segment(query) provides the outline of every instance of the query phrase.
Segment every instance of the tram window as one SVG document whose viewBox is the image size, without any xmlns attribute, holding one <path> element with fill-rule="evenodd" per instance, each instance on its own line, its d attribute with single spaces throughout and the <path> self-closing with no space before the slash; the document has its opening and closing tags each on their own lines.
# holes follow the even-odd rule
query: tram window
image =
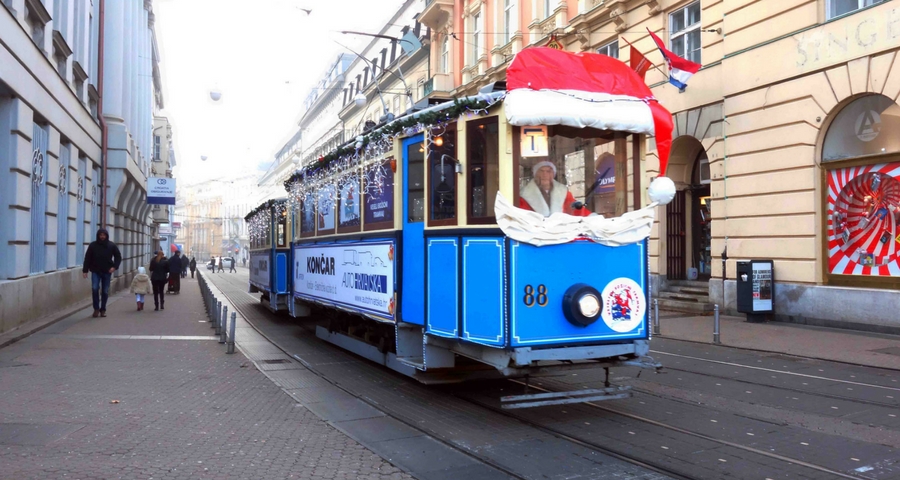
<svg viewBox="0 0 900 480">
<path fill-rule="evenodd" d="M 585 215 L 594 213 L 608 217 L 613 217 L 622 212 L 617 212 L 615 142 L 610 138 L 584 138 L 565 135 L 556 127 L 549 127 L 546 151 L 532 151 L 532 155 L 519 157 L 518 162 L 518 191 L 517 206 L 548 216 L 560 212 L 575 215 Z"/>
<path fill-rule="evenodd" d="M 374 230 L 394 227 L 393 219 L 394 209 L 394 174 L 390 164 L 395 160 L 391 157 L 382 162 L 370 164 L 365 167 L 364 223 L 365 230 Z"/>
<path fill-rule="evenodd" d="M 356 175 L 351 175 L 350 177 L 341 182 L 338 191 L 340 194 L 338 201 L 338 228 L 339 232 L 351 232 L 358 231 L 361 225 L 360 212 L 360 198 L 359 177 Z"/>
<path fill-rule="evenodd" d="M 456 225 L 457 191 L 457 179 L 456 166 L 458 162 L 456 151 L 456 137 L 455 124 L 451 124 L 440 136 L 436 136 L 432 141 L 429 151 L 429 208 L 430 212 L 429 225 Z"/>
<path fill-rule="evenodd" d="M 499 186 L 499 153 L 498 134 L 499 130 L 497 116 L 482 120 L 467 122 L 467 153 L 468 205 L 469 223 L 478 224 L 495 223 L 494 208 L 494 202 Z"/>
<path fill-rule="evenodd" d="M 305 196 L 302 201 L 300 207 L 301 210 L 299 223 L 300 225 L 299 231 L 301 236 L 309 236 L 315 234 L 316 220 L 316 215 L 315 208 L 316 204 L 315 199 L 315 194 L 312 192 L 306 192 Z"/>
<path fill-rule="evenodd" d="M 335 229 L 335 197 L 336 189 L 333 184 L 321 186 L 318 191 L 317 228 L 319 235 L 324 235 L 333 234 Z"/>
<path fill-rule="evenodd" d="M 424 183 L 424 145 L 422 142 L 411 144 L 407 147 L 408 169 L 408 182 L 407 186 L 408 208 L 408 223 L 415 223 L 424 221 L 425 214 Z"/>
<path fill-rule="evenodd" d="M 286 237 L 285 232 L 286 234 L 286 221 L 283 217 L 277 225 L 277 247 L 281 248 L 287 246 Z"/>
</svg>

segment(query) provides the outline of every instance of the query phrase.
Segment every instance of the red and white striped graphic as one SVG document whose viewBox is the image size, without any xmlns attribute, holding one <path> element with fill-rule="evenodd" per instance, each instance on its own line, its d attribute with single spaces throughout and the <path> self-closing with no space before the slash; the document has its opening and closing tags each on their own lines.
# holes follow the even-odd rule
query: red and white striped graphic
<svg viewBox="0 0 900 480">
<path fill-rule="evenodd" d="M 888 163 L 831 170 L 828 175 L 828 196 L 827 207 L 829 270 L 832 274 L 875 276 L 900 276 L 900 186 L 900 163 Z"/>
</svg>

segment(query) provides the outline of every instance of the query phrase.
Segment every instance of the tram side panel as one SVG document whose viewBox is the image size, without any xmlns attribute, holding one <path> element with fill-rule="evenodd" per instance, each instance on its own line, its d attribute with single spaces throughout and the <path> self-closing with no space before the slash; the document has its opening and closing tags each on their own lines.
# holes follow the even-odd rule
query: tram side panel
<svg viewBox="0 0 900 480">
<path fill-rule="evenodd" d="M 495 347 L 524 347 L 541 348 L 591 344 L 624 343 L 648 339 L 648 272 L 646 240 L 632 245 L 611 247 L 585 241 L 538 247 L 511 240 L 503 236 L 430 236 L 426 240 L 426 332 L 431 335 Z"/>
<path fill-rule="evenodd" d="M 258 250 L 251 250 L 249 258 L 250 265 L 249 280 L 251 293 L 262 292 L 268 292 L 270 289 L 271 275 L 270 268 L 271 264 L 270 253 L 271 249 L 262 249 Z"/>
</svg>

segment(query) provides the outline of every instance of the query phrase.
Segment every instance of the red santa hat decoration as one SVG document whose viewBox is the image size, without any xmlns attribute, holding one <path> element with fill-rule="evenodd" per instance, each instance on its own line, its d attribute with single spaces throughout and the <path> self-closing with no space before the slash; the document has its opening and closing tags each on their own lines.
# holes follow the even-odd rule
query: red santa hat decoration
<svg viewBox="0 0 900 480">
<path fill-rule="evenodd" d="M 506 115 L 510 124 L 520 126 L 543 125 L 563 125 L 578 128 L 589 127 L 602 130 L 611 130 L 653 135 L 656 141 L 660 175 L 651 182 L 648 193 L 652 203 L 667 204 L 675 197 L 675 186 L 671 179 L 665 177 L 673 130 L 672 116 L 655 98 L 640 76 L 625 63 L 604 55 L 588 53 L 574 53 L 548 48 L 535 47 L 523 50 L 516 55 L 507 72 L 507 95 L 504 101 Z"/>
</svg>

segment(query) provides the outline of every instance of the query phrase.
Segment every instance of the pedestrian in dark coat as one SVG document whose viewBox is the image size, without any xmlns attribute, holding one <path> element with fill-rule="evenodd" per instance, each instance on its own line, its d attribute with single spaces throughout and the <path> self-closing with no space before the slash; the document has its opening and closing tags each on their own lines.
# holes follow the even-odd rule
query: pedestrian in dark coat
<svg viewBox="0 0 900 480">
<path fill-rule="evenodd" d="M 161 308 L 164 309 L 165 293 L 165 286 L 169 271 L 168 261 L 164 255 L 163 251 L 159 250 L 156 255 L 151 261 L 149 268 L 151 272 L 151 282 L 154 296 L 155 312 Z"/>
<path fill-rule="evenodd" d="M 181 265 L 182 267 L 181 278 L 186 278 L 189 265 L 190 262 L 186 255 L 182 255 L 181 258 Z"/>
<path fill-rule="evenodd" d="M 191 278 L 193 279 L 197 265 L 196 264 L 196 258 L 192 257 L 189 263 L 189 268 L 191 272 Z"/>
<path fill-rule="evenodd" d="M 172 292 L 175 294 L 180 294 L 180 278 L 182 270 L 180 251 L 176 251 L 169 259 L 169 281 L 172 288 Z"/>
<path fill-rule="evenodd" d="M 235 272 L 236 274 L 235 261 L 234 257 L 230 257 L 230 261 L 231 261 L 229 273 Z"/>
<path fill-rule="evenodd" d="M 85 254 L 83 265 L 83 278 L 87 278 L 87 274 L 90 270 L 92 277 L 92 283 L 93 317 L 106 316 L 106 309 L 109 292 L 111 276 L 119 267 L 122 259 L 120 251 L 114 243 L 110 241 L 108 231 L 102 228 L 97 231 L 96 240 L 90 244 Z"/>
</svg>

